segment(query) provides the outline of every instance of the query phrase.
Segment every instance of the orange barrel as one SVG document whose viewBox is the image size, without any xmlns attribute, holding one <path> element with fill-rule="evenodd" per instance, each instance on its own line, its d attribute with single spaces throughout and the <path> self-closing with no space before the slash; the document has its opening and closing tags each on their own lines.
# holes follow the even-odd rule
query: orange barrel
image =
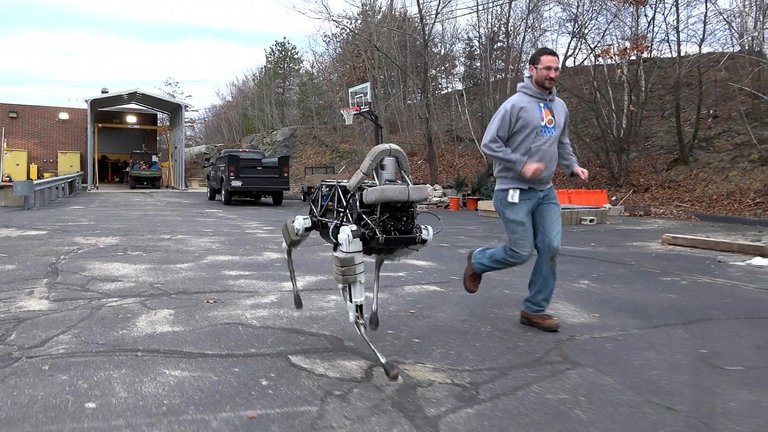
<svg viewBox="0 0 768 432">
<path fill-rule="evenodd" d="M 476 212 L 479 199 L 478 197 L 467 197 L 466 200 L 466 206 L 467 210 L 474 211 Z"/>
<path fill-rule="evenodd" d="M 460 197 L 456 196 L 450 196 L 449 199 L 449 204 L 448 209 L 451 210 L 459 210 L 460 208 Z"/>
</svg>

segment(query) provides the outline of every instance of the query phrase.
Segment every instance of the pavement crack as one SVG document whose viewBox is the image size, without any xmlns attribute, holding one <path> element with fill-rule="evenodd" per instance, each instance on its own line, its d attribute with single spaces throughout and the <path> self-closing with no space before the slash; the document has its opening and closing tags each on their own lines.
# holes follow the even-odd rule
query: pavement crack
<svg viewBox="0 0 768 432">
<path fill-rule="evenodd" d="M 74 320 L 68 324 L 60 321 L 55 324 L 62 324 L 62 328 L 57 326 L 57 330 L 52 332 L 44 337 L 39 338 L 36 343 L 28 344 L 24 345 L 14 342 L 15 345 L 20 347 L 25 350 L 33 350 L 41 348 L 45 346 L 53 340 L 69 332 L 86 320 L 93 316 L 95 312 L 92 310 L 79 318 Z M 16 333 L 23 325 L 28 324 L 41 319 L 53 319 L 60 315 L 72 315 L 72 311 L 66 311 L 62 312 L 57 312 L 34 317 L 28 319 L 22 320 L 10 330 L 10 336 L 4 341 L 8 342 L 15 337 Z"/>
<path fill-rule="evenodd" d="M 572 340 L 581 340 L 607 338 L 628 335 L 626 334 L 640 333 L 654 330 L 689 326 L 702 323 L 715 322 L 764 320 L 768 319 L 768 316 L 758 316 L 756 317 L 719 318 L 704 318 L 686 321 L 682 322 L 666 323 L 630 329 L 586 335 L 573 335 L 568 338 Z"/>
<path fill-rule="evenodd" d="M 429 415 L 420 398 L 416 390 L 423 386 L 413 383 L 405 383 L 396 389 L 394 396 L 390 401 L 392 408 L 399 412 L 417 431 L 432 432 L 439 431 L 439 425 L 442 415 Z"/>
<path fill-rule="evenodd" d="M 768 291 L 768 287 L 740 282 L 737 283 L 731 280 L 704 276 L 670 270 L 660 269 L 656 267 L 645 266 L 630 262 L 580 255 L 560 252 L 561 256 L 618 265 L 626 266 L 638 269 L 646 270 L 651 272 L 672 275 L 689 280 L 700 282 L 706 282 L 724 285 L 736 288 L 744 288 L 759 291 Z"/>
<path fill-rule="evenodd" d="M 480 383 L 472 385 L 465 391 L 456 396 L 457 401 L 462 404 L 458 407 L 448 411 L 444 414 L 445 416 L 467 410 L 493 402 L 513 395 L 537 385 L 575 370 L 577 370 L 582 366 L 566 367 L 523 383 L 509 387 L 504 391 L 494 395 L 486 397 L 480 397 Z M 505 373 L 493 380 L 498 381 L 501 377 L 508 376 L 510 373 Z M 559 362 L 555 363 L 551 363 L 548 365 L 562 364 Z M 544 366 L 548 364 L 539 363 L 538 366 Z M 516 370 L 521 368 L 517 367 L 512 369 Z"/>
</svg>

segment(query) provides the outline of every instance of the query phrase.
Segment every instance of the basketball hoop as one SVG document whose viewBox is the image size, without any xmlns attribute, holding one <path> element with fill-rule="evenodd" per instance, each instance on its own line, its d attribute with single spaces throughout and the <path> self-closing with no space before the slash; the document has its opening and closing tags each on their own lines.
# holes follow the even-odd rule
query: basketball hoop
<svg viewBox="0 0 768 432">
<path fill-rule="evenodd" d="M 346 107 L 341 109 L 340 111 L 344 117 L 345 123 L 346 125 L 350 125 L 354 123 L 353 122 L 354 115 L 360 112 L 360 107 L 354 106 L 349 106 L 351 107 Z"/>
</svg>

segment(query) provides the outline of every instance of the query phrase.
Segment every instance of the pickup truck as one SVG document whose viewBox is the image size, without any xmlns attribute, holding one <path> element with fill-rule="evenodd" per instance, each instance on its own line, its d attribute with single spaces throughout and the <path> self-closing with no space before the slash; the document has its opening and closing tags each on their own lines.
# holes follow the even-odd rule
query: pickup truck
<svg viewBox="0 0 768 432">
<path fill-rule="evenodd" d="M 130 161 L 127 173 L 128 184 L 130 189 L 135 189 L 137 184 L 149 186 L 158 189 L 161 187 L 162 177 L 162 173 L 160 169 L 159 161 L 153 158 L 154 154 L 147 151 L 132 151 L 130 157 Z"/>
<path fill-rule="evenodd" d="M 204 161 L 203 166 L 206 170 L 207 196 L 209 200 L 214 201 L 217 195 L 221 194 L 223 204 L 230 205 L 234 196 L 245 197 L 259 200 L 266 195 L 271 196 L 273 205 L 278 206 L 282 204 L 285 192 L 289 190 L 289 156 L 267 158 L 262 150 L 242 149 L 223 149 L 216 158 Z"/>
</svg>

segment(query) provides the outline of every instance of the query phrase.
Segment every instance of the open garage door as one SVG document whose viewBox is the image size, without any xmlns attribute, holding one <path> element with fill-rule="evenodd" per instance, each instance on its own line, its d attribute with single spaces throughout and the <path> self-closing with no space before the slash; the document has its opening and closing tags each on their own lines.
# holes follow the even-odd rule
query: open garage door
<svg viewBox="0 0 768 432">
<path fill-rule="evenodd" d="M 173 153 L 172 134 L 168 134 L 168 140 L 164 148 L 158 148 L 157 132 L 166 133 L 170 130 L 164 127 L 141 125 L 128 126 L 108 123 L 96 123 L 94 129 L 94 160 L 93 164 L 94 174 L 94 188 L 98 189 L 102 183 L 121 183 L 128 184 L 127 168 L 135 168 L 134 152 L 147 152 L 157 157 L 158 170 L 162 172 L 162 182 L 165 186 L 178 189 L 174 182 L 173 169 Z"/>
</svg>

